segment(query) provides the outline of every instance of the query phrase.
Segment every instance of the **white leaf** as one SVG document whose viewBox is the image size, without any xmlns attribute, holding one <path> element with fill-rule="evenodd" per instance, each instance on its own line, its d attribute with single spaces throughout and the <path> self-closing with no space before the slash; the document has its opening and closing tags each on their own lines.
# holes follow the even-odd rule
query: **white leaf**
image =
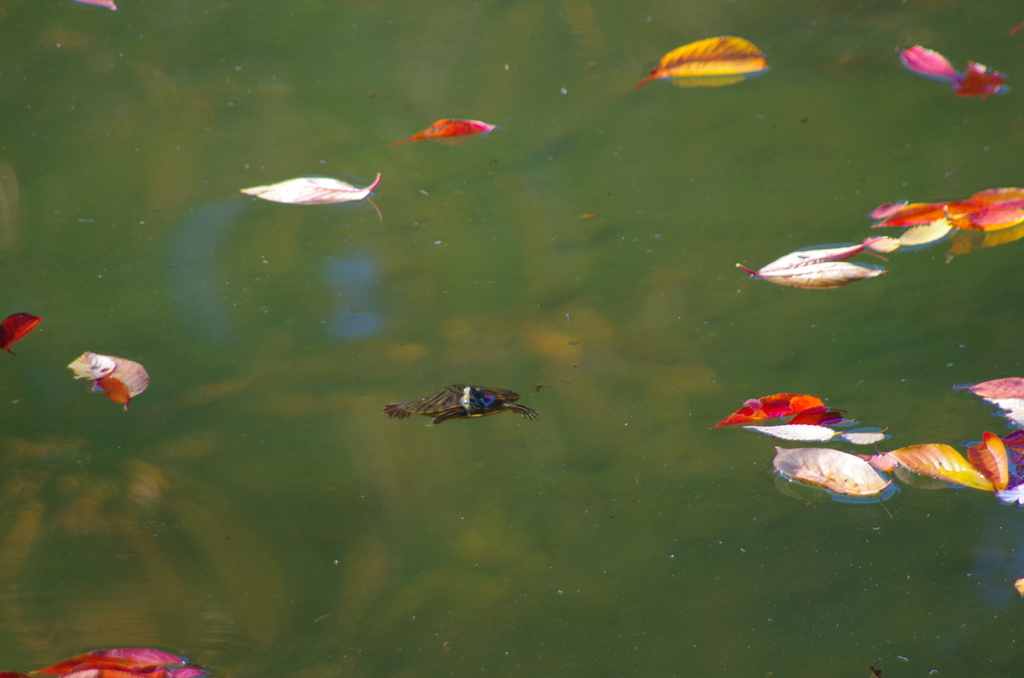
<svg viewBox="0 0 1024 678">
<path fill-rule="evenodd" d="M 804 448 L 788 449 L 776 447 L 776 456 L 773 461 L 773 465 L 780 474 L 795 481 L 829 490 L 836 493 L 851 496 L 870 496 L 878 494 L 890 486 L 890 482 L 881 476 L 865 461 L 853 455 L 827 448 Z"/>
<path fill-rule="evenodd" d="M 1014 398 L 999 399 L 991 398 L 985 398 L 985 400 L 999 407 L 1002 411 L 1003 416 L 1018 427 L 1024 427 L 1024 399 Z"/>
<path fill-rule="evenodd" d="M 743 428 L 761 433 L 770 437 L 796 441 L 827 441 L 832 439 L 836 433 L 832 428 L 815 425 L 790 424 L 786 425 L 764 426 L 743 426 Z"/>
<path fill-rule="evenodd" d="M 270 201 L 289 204 L 328 204 L 362 200 L 368 197 L 381 180 L 379 173 L 374 182 L 369 186 L 361 189 L 339 180 L 326 177 L 304 177 L 290 180 L 271 185 L 242 189 L 243 193 L 255 196 Z"/>
<path fill-rule="evenodd" d="M 855 429 L 840 434 L 836 437 L 853 444 L 860 445 L 871 445 L 890 437 L 883 431 L 868 429 Z"/>
<path fill-rule="evenodd" d="M 1000 491 L 995 492 L 995 497 L 1003 504 L 1016 504 L 1024 506 L 1024 484 L 1019 484 L 1019 485 Z"/>
<path fill-rule="evenodd" d="M 810 264 L 787 270 L 771 272 L 767 275 L 762 275 L 760 271 L 754 274 L 770 282 L 781 285 L 810 289 L 827 289 L 840 287 L 857 280 L 879 276 L 885 273 L 884 269 L 876 268 L 844 262 L 827 262 L 818 264 Z"/>
</svg>

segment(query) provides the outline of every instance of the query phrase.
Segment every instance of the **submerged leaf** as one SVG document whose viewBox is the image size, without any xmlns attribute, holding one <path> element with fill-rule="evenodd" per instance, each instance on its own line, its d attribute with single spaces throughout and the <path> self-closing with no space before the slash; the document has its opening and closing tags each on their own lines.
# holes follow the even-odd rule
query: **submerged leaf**
<svg viewBox="0 0 1024 678">
<path fill-rule="evenodd" d="M 990 482 L 952 447 L 941 444 L 919 444 L 898 449 L 887 453 L 890 457 L 894 458 L 904 467 L 916 473 L 953 484 L 992 492 L 996 490 Z"/>
<path fill-rule="evenodd" d="M 435 122 L 431 126 L 407 139 L 391 143 L 391 146 L 428 139 L 436 139 L 470 135 L 480 135 L 487 134 L 496 129 L 497 126 L 474 120 L 452 119 L 442 119 Z"/>
<path fill-rule="evenodd" d="M 255 196 L 265 200 L 281 203 L 306 205 L 339 203 L 362 200 L 368 197 L 381 180 L 379 173 L 373 183 L 361 189 L 342 181 L 326 177 L 302 177 L 270 185 L 241 189 L 242 193 Z"/>
<path fill-rule="evenodd" d="M 731 84 L 767 73 L 769 69 L 765 58 L 758 48 L 747 40 L 730 36 L 720 36 L 689 43 L 666 54 L 648 76 L 635 86 L 635 90 L 651 80 L 671 78 L 676 85 L 686 87 L 716 87 Z"/>
<path fill-rule="evenodd" d="M 848 496 L 872 496 L 880 493 L 890 486 L 890 482 L 884 478 L 868 463 L 854 455 L 827 448 L 805 448 L 787 449 L 776 446 L 776 456 L 773 461 L 773 465 L 779 473 L 795 481 L 810 485 Z"/>
<path fill-rule="evenodd" d="M 0 324 L 0 348 L 16 355 L 9 347 L 24 337 L 35 329 L 42 320 L 42 318 L 23 312 L 19 312 L 11 315 L 4 319 Z"/>
</svg>

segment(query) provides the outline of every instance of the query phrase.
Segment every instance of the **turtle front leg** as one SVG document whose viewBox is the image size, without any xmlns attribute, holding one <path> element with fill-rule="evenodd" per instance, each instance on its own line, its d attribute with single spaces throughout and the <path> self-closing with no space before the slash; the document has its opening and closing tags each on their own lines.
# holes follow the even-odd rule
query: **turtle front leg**
<svg viewBox="0 0 1024 678">
<path fill-rule="evenodd" d="M 516 403 L 505 403 L 503 408 L 520 414 L 525 418 L 531 420 L 535 420 L 539 418 L 539 415 L 537 411 L 527 406 Z"/>
</svg>

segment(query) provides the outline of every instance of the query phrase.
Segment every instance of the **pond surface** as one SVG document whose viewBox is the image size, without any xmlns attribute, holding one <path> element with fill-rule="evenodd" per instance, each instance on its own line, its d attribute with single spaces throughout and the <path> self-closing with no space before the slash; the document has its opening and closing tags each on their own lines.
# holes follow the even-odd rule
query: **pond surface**
<svg viewBox="0 0 1024 678">
<path fill-rule="evenodd" d="M 1006 429 L 989 406 L 952 385 L 1023 374 L 1020 241 L 947 259 L 948 244 L 890 255 L 887 275 L 836 290 L 799 290 L 749 280 L 734 264 L 757 268 L 792 250 L 873 236 L 866 214 L 881 202 L 960 200 L 981 189 L 1022 185 L 1024 36 L 1007 34 L 1023 17 L 1020 2 L 886 1 L 565 0 L 376 2 L 123 0 L 118 12 L 56 0 L 9 0 L 0 10 L 0 316 L 25 310 L 45 321 L 0 362 L 0 669 L 27 671 L 94 648 L 142 645 L 182 652 L 220 676 L 327 678 L 335 676 L 765 676 L 807 678 L 867 676 L 874 660 L 887 676 L 1019 676 L 1022 608 L 1012 582 L 1024 573 L 1024 516 L 980 491 L 905 488 L 883 506 L 801 501 L 779 492 L 772 474 L 773 441 L 742 430 L 708 428 L 749 399 L 780 392 L 809 393 L 892 435 L 883 449 L 924 442 L 957 445 Z M 771 74 L 723 89 L 678 89 L 660 81 L 632 90 L 666 51 L 715 34 L 744 36 L 767 53 Z M 458 382 L 516 390 L 541 419 L 506 414 L 425 428 L 426 419 L 388 420 L 380 408 Z M 1014 91 L 1003 97 L 963 99 L 902 69 L 892 50 L 917 43 L 944 53 L 961 70 L 970 58 L 1005 72 Z M 375 205 L 287 206 L 243 196 L 239 189 L 312 174 L 368 184 L 381 172 Z M 72 379 L 65 366 L 85 350 L 127 357 L 145 364 L 153 383 L 126 411 Z M 446 116 L 483 120 L 501 129 L 458 146 L 427 142 L 388 147 Z"/>
</svg>

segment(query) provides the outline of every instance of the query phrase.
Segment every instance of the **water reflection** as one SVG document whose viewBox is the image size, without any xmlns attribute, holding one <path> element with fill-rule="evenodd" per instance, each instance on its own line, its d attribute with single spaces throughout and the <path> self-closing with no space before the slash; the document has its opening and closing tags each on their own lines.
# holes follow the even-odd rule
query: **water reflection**
<svg viewBox="0 0 1024 678">
<path fill-rule="evenodd" d="M 374 309 L 375 288 L 377 280 L 377 264 L 365 255 L 349 254 L 343 258 L 329 261 L 324 268 L 324 275 L 331 286 L 337 298 L 337 303 L 328 322 L 328 333 L 333 337 L 346 340 L 365 338 L 377 333 L 381 329 L 382 321 L 380 313 Z"/>
</svg>

